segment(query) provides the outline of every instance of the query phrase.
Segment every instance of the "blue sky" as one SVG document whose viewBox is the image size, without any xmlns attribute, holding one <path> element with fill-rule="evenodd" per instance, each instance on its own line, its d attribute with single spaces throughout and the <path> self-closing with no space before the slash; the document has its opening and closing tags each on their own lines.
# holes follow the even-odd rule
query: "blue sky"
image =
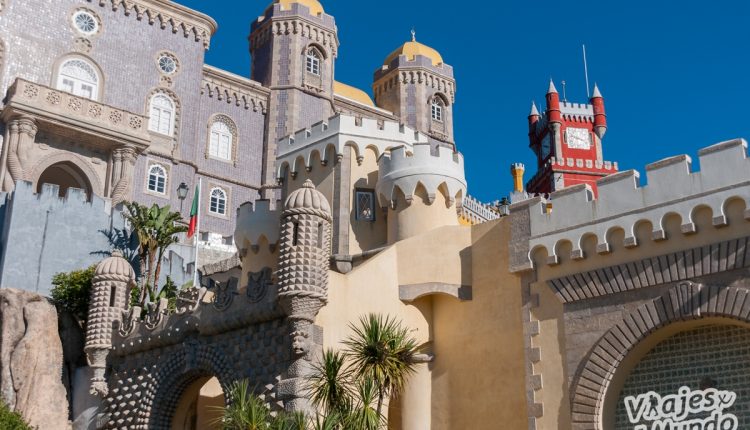
<svg viewBox="0 0 750 430">
<path fill-rule="evenodd" d="M 688 153 L 697 165 L 697 149 L 734 137 L 750 137 L 750 34 L 750 1 L 572 1 L 461 2 L 445 0 L 379 0 L 375 1 L 321 0 L 327 12 L 336 17 L 341 45 L 336 67 L 336 79 L 371 92 L 372 74 L 391 51 L 410 38 L 411 27 L 416 28 L 418 40 L 437 49 L 455 69 L 458 90 L 455 108 L 455 132 L 458 148 L 465 156 L 469 193 L 487 202 L 505 195 L 511 186 L 509 166 L 513 161 L 527 164 L 527 179 L 536 170 L 528 144 L 526 118 L 532 99 L 542 103 L 550 76 L 561 90 L 560 80 L 566 80 L 568 101 L 586 102 L 581 43 L 587 46 L 591 84 L 597 81 L 606 101 L 609 129 L 604 141 L 604 159 L 619 162 L 621 170 L 635 168 L 644 173 L 645 164 L 673 155 Z M 207 63 L 249 77 L 248 33 L 251 21 L 264 11 L 266 1 L 213 0 L 177 0 L 187 6 L 211 15 L 220 25 L 207 56 Z"/>
</svg>

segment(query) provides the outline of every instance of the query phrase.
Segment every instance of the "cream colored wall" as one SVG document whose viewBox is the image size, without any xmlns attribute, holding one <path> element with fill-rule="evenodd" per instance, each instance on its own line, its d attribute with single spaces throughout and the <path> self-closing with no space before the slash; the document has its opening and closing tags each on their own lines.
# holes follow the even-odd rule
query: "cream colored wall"
<svg viewBox="0 0 750 430">
<path fill-rule="evenodd" d="M 377 248 L 386 244 L 387 220 L 386 212 L 381 209 L 380 205 L 376 202 L 374 222 L 356 220 L 356 189 L 368 189 L 374 192 L 378 179 L 377 153 L 372 149 L 367 147 L 364 152 L 361 166 L 357 161 L 355 156 L 351 157 L 351 181 L 352 187 L 351 198 L 349 203 L 350 211 L 349 254 L 355 254 Z"/>
<path fill-rule="evenodd" d="M 221 429 L 221 426 L 216 424 L 216 420 L 221 416 L 221 411 L 217 409 L 225 406 L 225 400 L 223 391 L 217 378 L 213 377 L 201 387 L 197 402 L 197 429 L 205 430 L 216 429 Z"/>
<path fill-rule="evenodd" d="M 417 341 L 435 353 L 435 361 L 411 382 L 427 388 L 423 396 L 406 396 L 407 406 L 394 412 L 406 422 L 412 422 L 405 415 L 420 407 L 419 402 L 431 397 L 431 406 L 420 424 L 429 423 L 431 429 L 518 429 L 526 427 L 525 377 L 520 284 L 517 277 L 508 273 L 507 241 L 508 233 L 507 223 L 500 221 L 474 227 L 452 226 L 441 227 L 397 243 L 362 264 L 346 275 L 331 273 L 329 285 L 329 302 L 318 315 L 316 323 L 324 328 L 324 347 L 337 349 L 341 347 L 341 341 L 350 335 L 349 323 L 370 312 L 396 316 L 410 329 Z M 463 302 L 454 297 L 435 295 L 420 298 L 408 305 L 399 299 L 399 285 L 421 284 L 433 282 L 472 286 L 473 299 Z M 424 380 L 427 374 L 431 375 L 429 382 Z M 392 428 L 402 428 L 396 422 Z"/>
<path fill-rule="evenodd" d="M 417 187 L 412 203 L 407 203 L 402 193 L 397 193 L 396 208 L 388 210 L 388 244 L 424 233 L 440 226 L 454 226 L 459 224 L 458 217 L 455 205 L 447 206 L 447 201 L 442 192 L 436 191 L 435 200 L 430 204 L 427 198 L 427 192 L 421 185 Z"/>
<path fill-rule="evenodd" d="M 214 377 L 210 378 L 202 378 L 189 385 L 184 391 L 176 407 L 171 426 L 172 430 L 220 430 L 222 426 L 212 423 L 217 416 L 217 412 L 212 409 L 216 406 L 224 406 L 224 401 L 223 392 L 218 380 Z"/>
</svg>

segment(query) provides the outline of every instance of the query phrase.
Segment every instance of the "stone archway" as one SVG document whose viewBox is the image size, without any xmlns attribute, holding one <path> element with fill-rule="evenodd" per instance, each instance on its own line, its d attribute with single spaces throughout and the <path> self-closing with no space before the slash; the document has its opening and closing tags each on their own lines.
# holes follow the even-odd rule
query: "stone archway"
<svg viewBox="0 0 750 430">
<path fill-rule="evenodd" d="M 197 382 L 215 377 L 218 381 L 223 393 L 228 393 L 232 384 L 239 379 L 232 368 L 222 354 L 194 340 L 188 340 L 183 345 L 182 350 L 175 352 L 165 362 L 160 363 L 159 370 L 153 375 L 153 379 L 144 393 L 137 419 L 138 428 L 160 430 L 171 430 L 174 413 L 186 390 Z M 225 402 L 229 400 L 225 395 Z"/>
<path fill-rule="evenodd" d="M 673 323 L 716 317 L 750 322 L 750 295 L 747 289 L 731 287 L 706 286 L 689 282 L 685 282 L 676 286 L 663 295 L 635 309 L 603 336 L 591 351 L 572 387 L 572 429 L 577 430 L 601 429 L 605 400 L 613 379 L 619 368 L 630 352 L 640 343 L 656 331 Z"/>
<path fill-rule="evenodd" d="M 91 184 L 84 172 L 74 164 L 67 162 L 60 162 L 47 167 L 39 176 L 36 181 L 36 192 L 40 193 L 44 184 L 53 184 L 59 186 L 59 197 L 65 197 L 69 188 L 75 188 L 84 190 L 87 200 L 90 200 L 93 192 Z"/>
</svg>

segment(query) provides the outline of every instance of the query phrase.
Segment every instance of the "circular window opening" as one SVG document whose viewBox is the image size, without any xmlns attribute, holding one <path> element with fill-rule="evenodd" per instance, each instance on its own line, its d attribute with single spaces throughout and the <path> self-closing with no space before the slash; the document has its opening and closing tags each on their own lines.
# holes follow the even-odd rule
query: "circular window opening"
<svg viewBox="0 0 750 430">
<path fill-rule="evenodd" d="M 73 16 L 73 23 L 76 29 L 85 35 L 91 35 L 95 34 L 98 30 L 98 23 L 96 17 L 91 13 L 87 11 L 84 10 L 76 12 Z"/>
<path fill-rule="evenodd" d="M 158 62 L 158 66 L 161 71 L 165 74 L 170 75 L 176 72 L 177 68 L 177 62 L 173 56 L 164 54 L 159 57 Z"/>
</svg>

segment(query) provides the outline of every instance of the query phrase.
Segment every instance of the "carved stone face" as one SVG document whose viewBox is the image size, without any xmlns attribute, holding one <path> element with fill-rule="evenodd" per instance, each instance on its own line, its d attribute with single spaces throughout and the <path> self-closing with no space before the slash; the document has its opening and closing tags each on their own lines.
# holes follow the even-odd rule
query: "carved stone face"
<svg viewBox="0 0 750 430">
<path fill-rule="evenodd" d="M 300 333 L 296 333 L 293 338 L 292 344 L 292 348 L 293 352 L 296 356 L 301 356 L 305 355 L 308 351 L 309 347 L 307 337 Z"/>
</svg>

